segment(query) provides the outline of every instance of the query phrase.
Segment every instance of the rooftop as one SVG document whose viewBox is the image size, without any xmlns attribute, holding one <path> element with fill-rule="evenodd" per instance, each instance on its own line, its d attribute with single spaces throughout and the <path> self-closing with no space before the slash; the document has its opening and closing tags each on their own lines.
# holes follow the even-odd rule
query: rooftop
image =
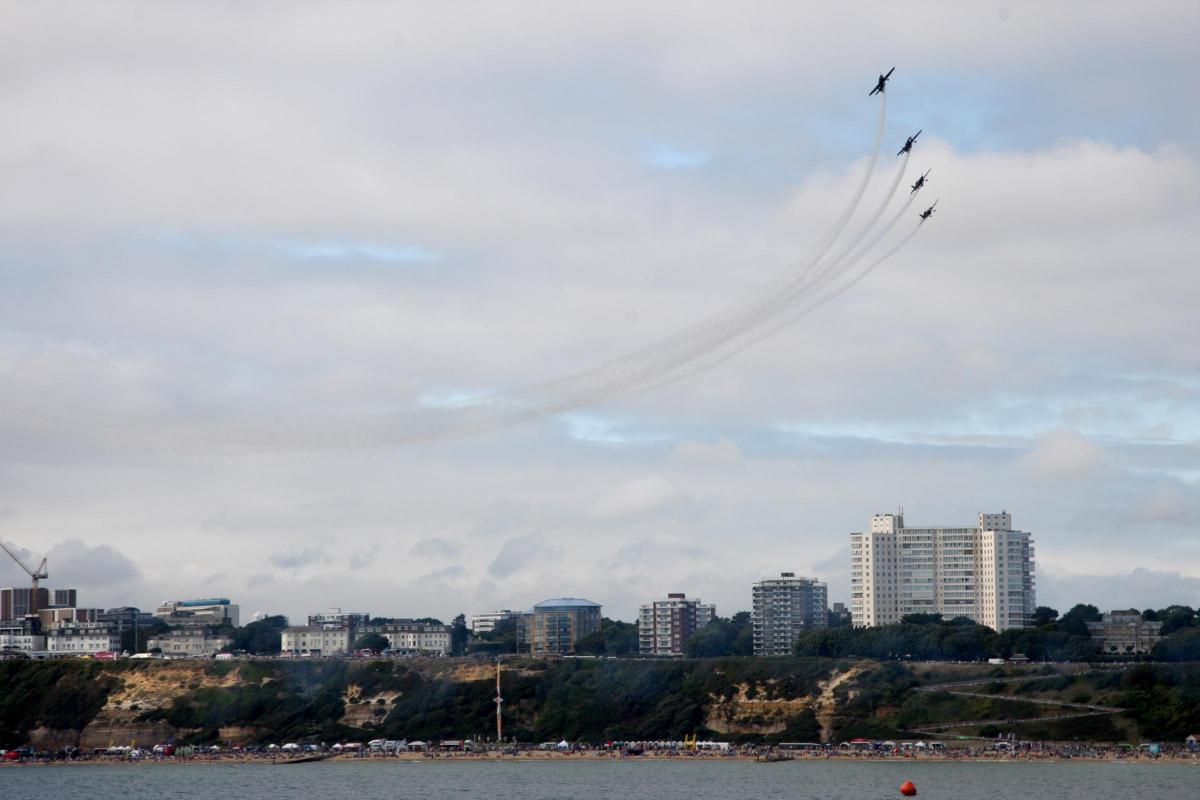
<svg viewBox="0 0 1200 800">
<path fill-rule="evenodd" d="M 571 608 L 600 608 L 600 604 L 594 602 L 589 600 L 577 598 L 563 597 L 549 599 L 542 601 L 534 606 L 535 610 L 570 607 Z"/>
</svg>

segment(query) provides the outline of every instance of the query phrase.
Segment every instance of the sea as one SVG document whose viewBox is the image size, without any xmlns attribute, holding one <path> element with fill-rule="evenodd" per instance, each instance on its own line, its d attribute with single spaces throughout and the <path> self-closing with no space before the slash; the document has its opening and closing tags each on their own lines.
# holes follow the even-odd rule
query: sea
<svg viewBox="0 0 1200 800">
<path fill-rule="evenodd" d="M 1090 762 L 903 762 L 793 761 L 769 764 L 738 760 L 685 761 L 589 760 L 472 761 L 464 760 L 415 761 L 340 761 L 285 765 L 253 763 L 24 766 L 0 768 L 0 797 L 4 800 L 130 800 L 176 798 L 324 800 L 381 800 L 395 798 L 430 800 L 485 798 L 498 800 L 572 800 L 576 798 L 645 798 L 649 800 L 868 800 L 902 797 L 898 788 L 905 780 L 915 783 L 918 798 L 957 800 L 1143 800 L 1200 798 L 1200 763 Z"/>
</svg>

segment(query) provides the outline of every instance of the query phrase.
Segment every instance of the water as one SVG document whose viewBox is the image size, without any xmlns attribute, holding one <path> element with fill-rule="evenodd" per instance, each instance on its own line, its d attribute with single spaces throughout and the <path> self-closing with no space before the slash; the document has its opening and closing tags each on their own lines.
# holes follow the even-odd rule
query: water
<svg viewBox="0 0 1200 800">
<path fill-rule="evenodd" d="M 382 800 L 400 797 L 439 800 L 485 797 L 491 800 L 555 800 L 633 798 L 652 800 L 786 800 L 869 800 L 900 797 L 898 787 L 905 779 L 915 782 L 921 799 L 972 800 L 1091 800 L 1098 797 L 1138 800 L 1200 798 L 1200 763 L 1032 763 L 890 762 L 804 761 L 764 764 L 742 761 L 578 761 L 488 762 L 443 760 L 434 762 L 416 761 L 330 762 L 276 767 L 266 763 L 197 765 L 175 764 L 32 766 L 0 769 L 0 799 L 11 800 L 131 800 L 177 798 L 324 800 Z"/>
</svg>

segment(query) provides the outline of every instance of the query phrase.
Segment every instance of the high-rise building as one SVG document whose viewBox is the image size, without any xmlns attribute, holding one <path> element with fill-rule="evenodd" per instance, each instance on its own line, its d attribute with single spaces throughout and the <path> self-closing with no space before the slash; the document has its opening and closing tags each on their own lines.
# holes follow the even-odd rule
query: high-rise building
<svg viewBox="0 0 1200 800">
<path fill-rule="evenodd" d="M 34 597 L 32 588 L 28 587 L 0 588 L 0 620 L 19 620 L 28 614 L 35 613 L 34 605 L 31 601 Z M 38 587 L 36 599 L 36 609 L 71 607 L 76 605 L 77 589 L 50 589 Z"/>
<path fill-rule="evenodd" d="M 758 656 L 792 654 L 798 636 L 806 630 L 827 627 L 827 585 L 813 578 L 797 577 L 793 572 L 782 572 L 779 578 L 766 579 L 753 584 L 753 653 Z"/>
<path fill-rule="evenodd" d="M 601 606 L 589 600 L 576 598 L 556 598 L 537 603 L 530 614 L 518 617 L 518 625 L 524 628 L 518 635 L 518 639 L 527 642 L 531 655 L 574 655 L 577 641 L 600 629 Z"/>
<path fill-rule="evenodd" d="M 687 599 L 684 593 L 669 593 L 666 599 L 654 601 L 640 607 L 638 630 L 639 642 L 639 652 L 644 655 L 677 656 L 683 655 L 686 642 L 694 633 L 707 625 L 715 616 L 715 606 L 702 604 L 699 599 Z"/>
<path fill-rule="evenodd" d="M 850 534 L 851 604 L 853 623 L 857 627 L 895 624 L 908 614 L 940 614 L 944 618 L 965 617 L 998 631 L 1029 626 L 1036 608 L 1034 588 L 1034 547 L 1030 533 L 1012 530 L 1011 517 L 1006 511 L 998 514 L 979 514 L 975 528 L 905 528 L 903 513 L 873 515 L 869 531 Z"/>
</svg>

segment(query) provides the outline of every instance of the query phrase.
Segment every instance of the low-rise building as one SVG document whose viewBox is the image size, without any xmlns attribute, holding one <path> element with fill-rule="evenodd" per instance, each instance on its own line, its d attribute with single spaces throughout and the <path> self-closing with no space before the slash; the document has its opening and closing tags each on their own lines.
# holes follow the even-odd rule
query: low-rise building
<svg viewBox="0 0 1200 800">
<path fill-rule="evenodd" d="M 53 655 L 91 655 L 102 652 L 117 652 L 120 648 L 120 637 L 112 627 L 102 623 L 76 623 L 61 625 L 46 632 L 46 650 Z"/>
<path fill-rule="evenodd" d="M 1086 622 L 1091 637 L 1101 652 L 1108 653 L 1147 653 L 1162 638 L 1160 634 L 1161 622 L 1144 620 L 1140 612 L 1135 609 L 1128 610 L 1115 610 L 1103 615 L 1101 621 Z"/>
<path fill-rule="evenodd" d="M 37 614 L 44 630 L 67 625 L 82 623 L 95 623 L 100 622 L 101 609 L 95 609 L 68 607 L 53 607 L 40 609 Z"/>
<path fill-rule="evenodd" d="M 639 651 L 642 655 L 683 656 L 685 643 L 694 633 L 707 625 L 716 615 L 715 606 L 701 603 L 699 599 L 688 599 L 684 593 L 669 593 L 666 599 L 658 600 L 640 607 L 638 627 Z"/>
<path fill-rule="evenodd" d="M 350 652 L 353 643 L 351 628 L 329 625 L 311 625 L 307 626 L 289 626 L 282 631 L 281 650 L 282 655 L 303 656 L 321 656 L 344 655 Z"/>
<path fill-rule="evenodd" d="M 477 635 L 493 631 L 498 623 L 510 619 L 516 620 L 523 613 L 511 610 L 498 610 L 500 611 L 483 612 L 473 615 L 470 621 L 470 630 Z"/>
<path fill-rule="evenodd" d="M 368 627 L 364 632 L 379 634 L 388 640 L 390 649 L 393 653 L 436 656 L 447 656 L 451 649 L 451 626 L 439 624 L 402 620 Z"/>
<path fill-rule="evenodd" d="M 339 608 L 330 608 L 323 612 L 308 615 L 308 626 L 327 626 L 357 628 L 365 627 L 369 621 L 369 614 L 362 612 L 344 612 Z"/>
<path fill-rule="evenodd" d="M 41 629 L 40 621 L 37 616 L 30 615 L 19 620 L 7 621 L 0 624 L 0 651 L 19 651 L 27 653 L 46 651 L 46 638 Z"/>
<path fill-rule="evenodd" d="M 210 598 L 179 601 L 165 601 L 154 611 L 154 616 L 172 626 L 205 626 L 228 625 L 234 627 L 239 627 L 239 606 L 230 602 L 227 598 Z"/>
<path fill-rule="evenodd" d="M 233 645 L 233 640 L 230 636 L 219 635 L 204 627 L 184 627 L 169 630 L 147 640 L 147 648 L 152 651 L 158 649 L 164 656 L 181 657 L 210 657 Z"/>
</svg>

